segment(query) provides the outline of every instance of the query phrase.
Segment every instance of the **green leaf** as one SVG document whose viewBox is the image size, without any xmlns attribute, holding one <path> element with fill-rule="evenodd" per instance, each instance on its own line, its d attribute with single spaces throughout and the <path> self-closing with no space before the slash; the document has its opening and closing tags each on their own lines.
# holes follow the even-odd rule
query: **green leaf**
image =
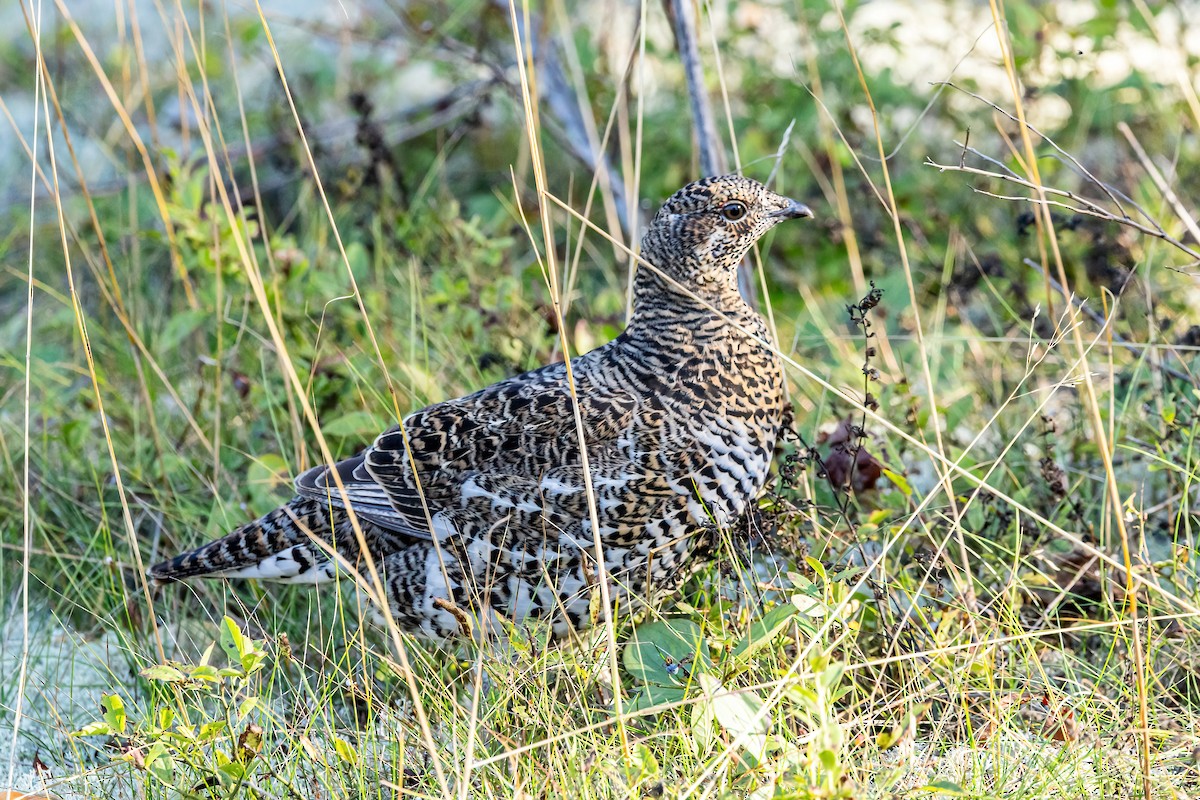
<svg viewBox="0 0 1200 800">
<path fill-rule="evenodd" d="M 171 756 L 164 755 L 155 759 L 152 764 L 147 761 L 147 768 L 151 774 L 155 776 L 161 782 L 168 786 L 174 787 L 177 782 L 175 762 Z"/>
<path fill-rule="evenodd" d="M 337 418 L 327 423 L 322 423 L 321 430 L 326 436 L 347 437 L 375 435 L 383 427 L 374 414 L 366 411 L 354 411 Z"/>
<path fill-rule="evenodd" d="M 144 756 L 143 763 L 145 768 L 150 770 L 158 759 L 166 754 L 167 748 L 166 743 L 160 740 L 154 742 L 147 750 Z"/>
<path fill-rule="evenodd" d="M 907 497 L 911 497 L 913 493 L 912 487 L 904 476 L 886 468 L 881 468 L 882 474 Z"/>
<path fill-rule="evenodd" d="M 777 606 L 758 619 L 751 623 L 749 630 L 735 646 L 732 652 L 733 659 L 745 659 L 763 647 L 769 644 L 783 631 L 788 627 L 791 620 L 798 612 L 798 608 L 791 603 L 785 603 Z"/>
<path fill-rule="evenodd" d="M 935 781 L 918 788 L 920 790 L 940 794 L 948 794 L 954 796 L 968 796 L 969 794 L 964 788 L 954 782 L 943 780 Z"/>
<path fill-rule="evenodd" d="M 195 680 L 205 681 L 215 683 L 219 683 L 221 679 L 219 672 L 216 668 L 210 665 L 199 665 L 191 668 L 189 677 Z"/>
<path fill-rule="evenodd" d="M 704 722 L 700 707 L 708 708 L 712 717 L 724 728 L 731 737 L 740 737 L 743 753 L 756 765 L 763 757 L 768 741 L 767 734 L 771 721 L 766 713 L 758 716 L 764 705 L 758 695 L 748 690 L 729 690 L 714 676 L 703 674 L 697 677 L 705 695 L 698 703 L 693 715 L 693 729 Z"/>
<path fill-rule="evenodd" d="M 676 687 L 686 683 L 695 670 L 712 667 L 700 627 L 689 619 L 676 618 L 652 621 L 637 627 L 626 644 L 622 658 L 625 669 L 635 678 L 644 683 L 665 686 Z"/>
<path fill-rule="evenodd" d="M 713 677 L 705 674 L 700 679 L 717 720 L 731 735 L 754 734 L 766 736 L 770 725 L 769 714 L 759 714 L 765 704 L 758 695 L 748 690 L 729 690 Z"/>
<path fill-rule="evenodd" d="M 201 727 L 197 738 L 202 742 L 210 741 L 222 733 L 228 725 L 225 720 L 215 720 L 204 723 Z"/>
<path fill-rule="evenodd" d="M 809 618 L 823 616 L 828 612 L 821 598 L 804 593 L 800 593 L 792 596 L 791 601 L 798 612 Z"/>
<path fill-rule="evenodd" d="M 229 761 L 219 766 L 219 771 L 231 778 L 233 782 L 240 782 L 244 780 L 247 773 L 247 769 L 245 765 L 235 761 Z"/>
<path fill-rule="evenodd" d="M 811 556 L 806 556 L 805 559 L 806 564 L 814 571 L 814 573 L 824 581 L 827 575 L 824 565 L 817 559 Z"/>
<path fill-rule="evenodd" d="M 222 623 L 220 631 L 220 644 L 230 661 L 240 664 L 242 656 L 246 651 L 246 643 L 243 635 L 237 623 L 231 617 L 226 616 Z"/>
<path fill-rule="evenodd" d="M 123 701 L 117 694 L 102 695 L 101 705 L 104 710 L 103 718 L 114 733 L 125 733 L 127 718 Z"/>
<path fill-rule="evenodd" d="M 658 775 L 660 770 L 659 765 L 652 751 L 643 744 L 638 743 L 632 748 L 630 754 L 628 777 L 631 783 L 640 783 L 646 779 L 650 779 Z"/>
<path fill-rule="evenodd" d="M 172 683 L 185 681 L 186 677 L 182 671 L 173 666 L 162 664 L 148 667 L 141 670 L 140 674 L 148 680 Z"/>
<path fill-rule="evenodd" d="M 679 702 L 685 699 L 686 695 L 684 688 L 671 686 L 660 686 L 652 684 L 647 684 L 641 688 L 626 708 L 630 713 L 644 711 L 652 707 L 665 704 Z"/>
<path fill-rule="evenodd" d="M 717 738 L 717 725 L 715 713 L 711 703 L 707 702 L 698 702 L 693 705 L 691 717 L 692 735 L 691 739 L 694 743 L 697 757 L 702 758 L 710 753 Z M 708 676 L 701 676 L 702 679 Z"/>
<path fill-rule="evenodd" d="M 238 719 L 246 718 L 245 717 L 258 707 L 259 701 L 258 697 L 250 697 L 243 701 L 238 708 Z"/>
<path fill-rule="evenodd" d="M 358 755 L 354 748 L 346 741 L 339 737 L 335 738 L 334 745 L 335 752 L 342 761 L 352 766 L 358 764 Z"/>
<path fill-rule="evenodd" d="M 252 640 L 247 640 L 247 651 L 242 655 L 241 662 L 242 668 L 247 675 L 252 674 L 264 666 L 266 661 L 266 654 L 259 646 L 259 644 Z"/>
<path fill-rule="evenodd" d="M 104 721 L 96 721 L 87 724 L 70 735 L 75 736 L 111 735 L 113 731 L 109 724 Z"/>
<path fill-rule="evenodd" d="M 247 471 L 246 483 L 250 496 L 250 505 L 253 512 L 262 515 L 279 505 L 283 493 L 291 494 L 292 484 L 290 478 L 290 471 L 287 463 L 279 454 L 266 454 L 253 461 Z"/>
</svg>

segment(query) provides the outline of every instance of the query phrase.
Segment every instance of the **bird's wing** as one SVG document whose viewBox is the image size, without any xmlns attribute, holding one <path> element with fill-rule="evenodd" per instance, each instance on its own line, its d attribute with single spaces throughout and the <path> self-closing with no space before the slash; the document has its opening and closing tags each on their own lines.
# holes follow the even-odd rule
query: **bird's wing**
<svg viewBox="0 0 1200 800">
<path fill-rule="evenodd" d="M 395 532 L 418 539 L 431 540 L 427 525 L 422 521 L 411 520 L 397 512 L 385 490 L 364 469 L 365 450 L 351 458 L 335 463 L 333 471 L 323 464 L 309 469 L 297 477 L 294 484 L 295 492 L 302 497 L 328 503 L 337 508 L 345 508 L 348 502 L 358 517 Z M 342 485 L 340 490 L 333 473 L 335 469 Z"/>
<path fill-rule="evenodd" d="M 579 463 L 579 441 L 563 364 L 555 364 L 502 382 L 466 397 L 435 404 L 409 415 L 402 429 L 397 425 L 380 435 L 370 448 L 334 466 L 356 513 L 379 526 L 430 540 L 429 517 L 443 509 L 471 507 L 484 514 L 489 501 L 495 511 L 552 515 L 579 513 L 575 505 L 585 501 L 585 494 L 567 489 L 583 485 L 573 474 Z M 638 405 L 631 393 L 596 387 L 583 369 L 576 377 L 589 454 L 604 463 L 622 458 L 619 438 L 632 424 Z M 328 467 L 317 467 L 301 475 L 296 482 L 297 493 L 344 508 L 345 502 Z"/>
</svg>

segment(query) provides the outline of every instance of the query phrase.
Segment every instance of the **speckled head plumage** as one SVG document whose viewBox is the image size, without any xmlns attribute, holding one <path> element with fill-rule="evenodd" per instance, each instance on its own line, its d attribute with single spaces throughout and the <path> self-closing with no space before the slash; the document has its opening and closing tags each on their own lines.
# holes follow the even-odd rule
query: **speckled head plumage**
<svg viewBox="0 0 1200 800">
<path fill-rule="evenodd" d="M 670 197 L 655 216 L 642 241 L 642 257 L 675 279 L 693 288 L 705 288 L 711 286 L 732 287 L 736 279 L 736 268 L 754 243 L 769 230 L 784 220 L 813 216 L 807 206 L 773 192 L 755 180 L 737 174 L 705 178 L 689 184 Z"/>
</svg>

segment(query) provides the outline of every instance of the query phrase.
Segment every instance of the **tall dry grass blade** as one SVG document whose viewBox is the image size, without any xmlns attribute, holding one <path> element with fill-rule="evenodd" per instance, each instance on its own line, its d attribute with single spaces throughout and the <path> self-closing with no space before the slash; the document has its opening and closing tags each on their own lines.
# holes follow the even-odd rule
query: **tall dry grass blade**
<svg viewBox="0 0 1200 800">
<path fill-rule="evenodd" d="M 37 148 L 40 132 L 40 118 L 35 110 L 45 102 L 43 97 L 44 75 L 39 69 L 35 74 L 34 97 L 34 117 L 32 139 L 29 215 L 29 246 L 27 262 L 27 273 L 23 397 L 24 405 L 22 419 L 21 511 L 22 515 L 21 534 L 22 567 L 19 592 L 21 605 L 21 635 L 15 698 L 12 710 L 12 736 L 9 748 L 7 785 L 12 786 L 16 772 L 18 751 L 29 665 L 31 639 L 30 628 L 29 584 L 33 544 L 33 523 L 30 496 L 31 427 L 32 350 L 33 342 L 35 223 L 36 218 Z M 23 0 L 22 9 L 30 23 L 36 62 L 42 63 L 42 31 L 43 5 L 39 2 L 32 20 Z"/>
<path fill-rule="evenodd" d="M 136 127 L 118 96 L 99 59 L 62 0 L 55 0 L 55 4 L 96 76 L 130 139 L 140 156 L 153 193 L 169 244 L 169 254 L 190 306 L 194 309 L 199 307 L 190 278 L 180 256 L 174 227 L 164 191 L 149 152 Z"/>
<path fill-rule="evenodd" d="M 546 201 L 552 197 L 547 188 L 544 160 L 541 152 L 539 126 L 535 95 L 531 89 L 534 66 L 530 44 L 521 37 L 517 15 L 516 0 L 510 0 L 509 8 L 519 71 L 527 141 L 537 190 L 544 254 L 537 257 L 548 284 L 551 302 L 558 322 L 558 332 L 563 354 L 567 387 L 572 399 L 572 408 L 579 447 L 581 467 L 596 560 L 596 578 L 601 601 L 605 636 L 607 641 L 615 720 L 625 762 L 629 763 L 631 755 L 622 709 L 621 687 L 612 604 L 595 492 L 592 482 L 586 444 L 587 436 L 578 401 L 566 328 L 562 318 L 562 308 L 550 205 Z M 527 0 L 521 5 L 527 31 L 529 7 Z M 514 176 L 514 189 L 519 200 L 520 192 Z M 536 242 L 526 224 L 531 243 Z"/>
<path fill-rule="evenodd" d="M 1137 624 L 1138 604 L 1129 538 L 1120 491 L 1113 465 L 1113 452 L 1110 446 L 1110 435 L 1105 426 L 1091 370 L 1086 367 L 1085 348 L 1079 326 L 1073 325 L 1070 333 L 1083 366 L 1084 403 L 1104 469 L 1107 499 L 1111 509 L 1110 517 L 1119 535 L 1124 572 L 1127 609 L 1132 620 L 1131 633 L 1139 723 L 1138 738 L 1142 785 L 1145 800 L 1151 800 L 1149 722 L 1146 667 L 1140 630 Z M 1001 0 L 989 0 L 990 7 L 1018 121 L 1026 171 L 1041 205 L 1037 217 L 1041 222 L 1039 240 L 1048 242 L 1059 282 L 1066 291 L 1070 289 L 1054 223 L 1043 189 L 1035 150 L 1025 118 L 1023 95 L 1014 61 Z"/>
</svg>

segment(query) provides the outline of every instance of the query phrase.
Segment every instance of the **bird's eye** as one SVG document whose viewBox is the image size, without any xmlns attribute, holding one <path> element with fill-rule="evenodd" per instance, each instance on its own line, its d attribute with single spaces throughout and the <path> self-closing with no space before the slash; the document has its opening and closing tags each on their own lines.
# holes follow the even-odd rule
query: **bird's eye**
<svg viewBox="0 0 1200 800">
<path fill-rule="evenodd" d="M 726 203 L 719 209 L 719 213 L 727 220 L 732 222 L 740 220 L 747 215 L 748 209 L 744 203 L 737 201 L 731 201 Z"/>
</svg>

